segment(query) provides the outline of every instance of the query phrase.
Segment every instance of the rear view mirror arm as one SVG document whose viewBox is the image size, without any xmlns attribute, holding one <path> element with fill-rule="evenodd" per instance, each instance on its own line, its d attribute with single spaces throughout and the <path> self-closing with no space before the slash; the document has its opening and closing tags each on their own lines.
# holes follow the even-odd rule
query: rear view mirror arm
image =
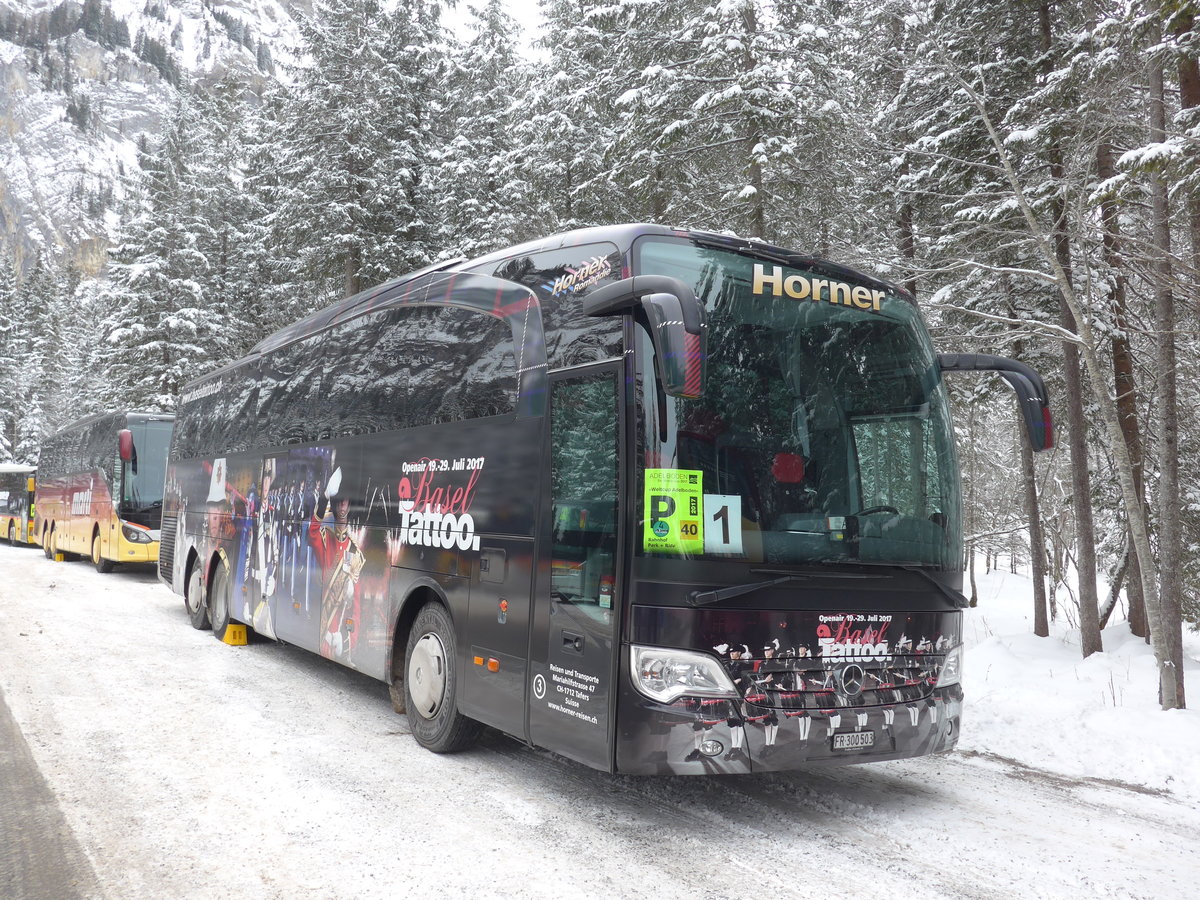
<svg viewBox="0 0 1200 900">
<path fill-rule="evenodd" d="M 991 371 L 1000 374 L 1014 390 L 1019 400 L 1022 417 L 1025 421 L 1027 437 L 1033 450 L 1038 452 L 1052 448 L 1054 444 L 1053 425 L 1048 395 L 1044 382 L 1038 373 L 1025 363 L 1008 358 L 985 354 L 939 354 L 938 361 L 941 372 L 962 372 Z"/>
</svg>

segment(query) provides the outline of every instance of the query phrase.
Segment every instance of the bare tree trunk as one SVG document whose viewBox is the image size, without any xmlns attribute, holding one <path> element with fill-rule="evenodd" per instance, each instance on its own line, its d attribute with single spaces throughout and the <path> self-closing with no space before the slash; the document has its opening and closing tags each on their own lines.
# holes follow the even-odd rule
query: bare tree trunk
<svg viewBox="0 0 1200 900">
<path fill-rule="evenodd" d="M 1174 299 L 1171 281 L 1171 243 L 1167 186 L 1157 169 L 1150 176 L 1153 240 L 1156 247 L 1152 267 L 1155 283 L 1155 315 L 1157 334 L 1156 366 L 1159 378 L 1157 436 L 1158 480 L 1159 558 L 1160 589 L 1157 621 L 1151 623 L 1164 656 L 1160 663 L 1160 700 L 1164 708 L 1185 708 L 1184 675 L 1182 665 L 1182 583 L 1180 570 L 1182 561 L 1182 540 L 1180 520 L 1178 405 Z M 1152 60 L 1150 68 L 1150 139 L 1158 143 L 1166 140 L 1163 67 L 1160 60 Z M 1157 26 L 1152 26 L 1151 43 L 1158 44 Z"/>
<path fill-rule="evenodd" d="M 347 253 L 344 260 L 344 290 L 347 297 L 354 295 L 362 289 L 361 264 L 361 250 L 356 243 Z"/>
<path fill-rule="evenodd" d="M 1135 557 L 1131 542 L 1127 542 L 1127 547 L 1117 571 L 1114 576 L 1108 597 L 1100 612 L 1100 620 L 1101 628 L 1105 627 L 1119 600 L 1120 593 L 1131 562 Z"/>
<path fill-rule="evenodd" d="M 914 213 L 912 205 L 905 200 L 900 207 L 898 217 L 899 239 L 899 248 L 903 259 L 907 265 L 910 276 L 904 280 L 904 286 L 915 298 L 917 294 L 918 284 L 915 272 L 915 246 Z"/>
<path fill-rule="evenodd" d="M 664 180 L 662 165 L 655 165 L 654 185 L 652 193 L 652 217 L 651 222 L 662 224 L 666 216 L 666 207 L 663 188 Z"/>
<path fill-rule="evenodd" d="M 978 606 L 978 597 L 975 573 L 976 563 L 976 556 L 974 544 L 972 542 L 968 548 L 969 559 L 968 566 L 969 573 L 970 595 L 969 600 L 971 608 Z"/>
<path fill-rule="evenodd" d="M 1047 611 L 1045 538 L 1043 532 L 1038 498 L 1033 454 L 1027 443 L 1022 440 L 1019 454 L 1021 459 L 1026 511 L 1029 526 L 1031 571 L 1034 595 L 1034 631 L 1036 635 L 1046 637 L 1050 634 Z"/>
<path fill-rule="evenodd" d="M 1137 496 L 1132 474 L 1132 466 L 1116 410 L 1115 400 L 1110 394 L 1104 376 L 1105 368 L 1097 357 L 1098 338 L 1087 319 L 1082 316 L 1084 304 L 1059 264 L 1051 241 L 1033 209 L 1007 148 L 997 131 L 984 100 L 972 84 L 958 76 L 957 82 L 969 96 L 976 107 L 1034 244 L 1051 272 L 1056 287 L 1071 309 L 1079 328 L 1080 345 L 1092 392 L 1109 438 L 1130 532 L 1141 566 L 1142 590 L 1152 629 L 1151 638 L 1162 683 L 1173 670 L 1181 673 L 1182 667 L 1169 657 L 1171 647 L 1162 638 L 1159 622 L 1158 562 L 1152 554 L 1149 525 L 1144 504 Z M 1172 689 L 1170 697 L 1164 692 L 1161 698 L 1162 708 L 1174 708 L 1180 701 Z"/>
<path fill-rule="evenodd" d="M 1101 202 L 1101 215 L 1105 226 L 1104 241 L 1104 256 L 1113 273 L 1112 298 L 1114 330 L 1111 342 L 1117 412 L 1133 469 L 1132 474 L 1138 498 L 1145 498 L 1143 452 L 1138 415 L 1138 403 L 1132 351 L 1128 335 L 1128 317 L 1124 260 L 1122 260 L 1118 211 L 1112 199 Z M 1131 556 L 1128 590 L 1129 606 L 1128 621 L 1133 634 L 1145 638 L 1150 635 L 1140 580 L 1140 568 L 1135 550 Z M 1102 141 L 1097 149 L 1097 178 L 1102 181 L 1115 176 L 1112 145 Z"/>
<path fill-rule="evenodd" d="M 1200 275 L 1200 194 L 1194 190 L 1187 200 L 1188 233 L 1190 237 L 1191 265 L 1193 277 L 1184 281 L 1191 284 L 1196 315 L 1200 317 L 1200 293 L 1195 286 Z M 1189 53 L 1178 53 L 1177 60 L 1181 109 L 1193 109 L 1200 106 L 1200 63 L 1195 56 Z M 1178 37 L 1184 37 L 1195 29 L 1195 19 L 1191 12 L 1184 10 L 1176 13 L 1172 25 L 1172 33 Z"/>
<path fill-rule="evenodd" d="M 749 182 L 754 191 L 750 218 L 752 235 L 765 240 L 767 236 L 765 222 L 765 207 L 767 198 L 764 189 L 764 176 L 758 148 L 763 144 L 763 135 L 759 122 L 754 118 L 748 124 L 750 129 L 746 141 L 749 164 Z M 752 35 L 757 33 L 757 19 L 753 3 L 744 3 L 741 12 L 746 34 Z M 752 72 L 756 64 L 748 40 L 744 48 L 743 63 L 747 73 Z"/>
<path fill-rule="evenodd" d="M 1057 545 L 1057 536 L 1052 538 L 1051 545 L 1047 547 L 1047 554 L 1046 559 L 1048 575 L 1048 602 L 1050 621 L 1057 621 L 1057 589 L 1060 582 L 1061 574 L 1060 554 Z"/>
<path fill-rule="evenodd" d="M 1064 344 L 1065 405 L 1067 410 L 1068 438 L 1072 473 L 1072 504 L 1076 527 L 1076 557 L 1079 591 L 1081 650 L 1084 657 L 1103 650 L 1098 617 L 1098 593 L 1096 583 L 1095 532 L 1091 506 L 1090 474 L 1087 453 L 1087 425 L 1083 405 L 1083 391 L 1078 348 L 1072 341 Z M 1066 229 L 1066 206 L 1062 198 L 1064 171 L 1061 148 L 1055 138 L 1049 149 L 1049 169 L 1051 178 L 1060 191 L 1051 201 L 1054 219 L 1052 230 L 1053 250 L 1062 276 L 1070 285 L 1072 278 L 1069 241 Z M 1049 2 L 1039 3 L 1044 72 L 1049 76 L 1054 63 L 1050 56 L 1052 38 Z M 1079 330 L 1074 313 L 1065 299 L 1060 297 L 1060 325 L 1073 334 Z"/>
</svg>

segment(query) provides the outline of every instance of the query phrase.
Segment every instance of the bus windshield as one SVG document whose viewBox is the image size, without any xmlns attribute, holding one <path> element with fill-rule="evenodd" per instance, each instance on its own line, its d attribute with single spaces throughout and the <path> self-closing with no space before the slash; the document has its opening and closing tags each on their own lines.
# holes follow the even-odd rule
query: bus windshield
<svg viewBox="0 0 1200 900">
<path fill-rule="evenodd" d="M 132 463 L 124 463 L 124 475 L 122 492 L 123 512 L 138 512 L 162 505 L 168 447 L 173 425 L 172 421 L 136 420 L 129 423 L 137 454 L 137 470 L 134 474 Z"/>
<path fill-rule="evenodd" d="M 665 397 L 653 386 L 652 345 L 644 334 L 640 337 L 644 368 L 640 554 L 656 556 L 742 560 L 775 564 L 860 563 L 919 565 L 951 570 L 961 569 L 960 498 L 946 396 L 936 355 L 916 308 L 908 301 L 846 271 L 825 274 L 682 239 L 641 240 L 636 251 L 637 272 L 675 276 L 692 285 L 708 311 L 708 373 L 703 397 L 691 400 Z"/>
</svg>

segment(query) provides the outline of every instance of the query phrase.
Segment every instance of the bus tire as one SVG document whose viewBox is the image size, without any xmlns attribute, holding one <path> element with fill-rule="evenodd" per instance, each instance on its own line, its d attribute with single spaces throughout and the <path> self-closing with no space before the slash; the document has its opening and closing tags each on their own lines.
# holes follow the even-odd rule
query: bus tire
<svg viewBox="0 0 1200 900">
<path fill-rule="evenodd" d="M 467 748 L 474 740 L 478 731 L 478 723 L 462 715 L 457 709 L 456 648 L 453 624 L 447 611 L 441 603 L 426 603 L 418 613 L 410 632 L 405 655 L 404 694 L 410 730 L 419 744 L 435 753 L 455 752 Z"/>
<path fill-rule="evenodd" d="M 9 523 L 7 536 L 9 544 L 14 547 L 17 545 L 16 532 L 14 523 L 10 521 Z"/>
<path fill-rule="evenodd" d="M 214 636 L 222 641 L 231 622 L 231 580 L 227 562 L 222 556 L 215 564 L 210 581 L 207 612 Z"/>
<path fill-rule="evenodd" d="M 204 587 L 202 582 L 200 562 L 196 561 L 192 568 L 185 587 L 184 602 L 192 627 L 198 630 L 207 630 L 210 626 L 208 608 L 204 594 Z"/>
<path fill-rule="evenodd" d="M 97 571 L 102 574 L 107 574 L 113 571 L 114 566 L 113 562 L 102 557 L 101 552 L 101 543 L 99 533 L 95 533 L 93 536 L 91 553 L 92 561 Z"/>
<path fill-rule="evenodd" d="M 51 533 L 48 529 L 44 529 L 41 542 L 44 556 L 49 560 L 53 560 L 53 554 L 51 546 Z"/>
</svg>

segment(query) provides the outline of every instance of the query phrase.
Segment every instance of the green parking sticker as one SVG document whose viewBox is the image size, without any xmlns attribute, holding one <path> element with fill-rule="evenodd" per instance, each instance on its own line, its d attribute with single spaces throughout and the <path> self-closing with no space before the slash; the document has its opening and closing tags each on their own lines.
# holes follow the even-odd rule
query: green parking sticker
<svg viewBox="0 0 1200 900">
<path fill-rule="evenodd" d="M 643 547 L 646 552 L 671 553 L 682 555 L 702 554 L 704 550 L 703 507 L 703 479 L 701 470 L 647 469 L 645 484 L 645 507 L 646 515 L 643 536 Z"/>
</svg>

